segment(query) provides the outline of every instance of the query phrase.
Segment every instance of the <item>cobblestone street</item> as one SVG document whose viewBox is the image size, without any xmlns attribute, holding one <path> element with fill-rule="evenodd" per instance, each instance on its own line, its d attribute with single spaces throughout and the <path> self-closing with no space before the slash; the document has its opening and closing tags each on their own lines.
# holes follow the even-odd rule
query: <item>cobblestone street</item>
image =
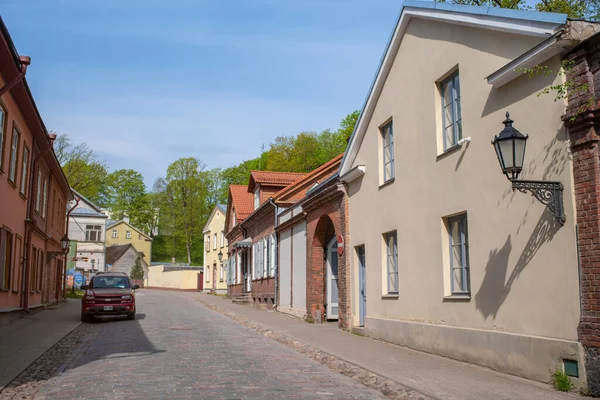
<svg viewBox="0 0 600 400">
<path fill-rule="evenodd" d="M 370 399 L 383 398 L 382 394 L 372 390 L 336 372 L 213 311 L 207 309 L 186 294 L 170 292 L 143 291 L 138 294 L 138 317 L 136 321 L 119 320 L 101 321 L 91 324 L 91 331 L 71 363 L 60 376 L 47 382 L 36 398 L 55 399 L 98 398 L 181 399 L 246 399 L 267 398 L 316 399 L 325 398 Z"/>
</svg>

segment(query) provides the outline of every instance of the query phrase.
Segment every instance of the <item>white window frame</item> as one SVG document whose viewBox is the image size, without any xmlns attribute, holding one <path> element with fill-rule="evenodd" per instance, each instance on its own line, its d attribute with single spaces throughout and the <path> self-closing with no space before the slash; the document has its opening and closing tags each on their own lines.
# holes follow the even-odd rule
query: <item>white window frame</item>
<svg viewBox="0 0 600 400">
<path fill-rule="evenodd" d="M 275 276 L 276 258 L 276 235 L 272 234 L 270 238 L 271 238 L 271 245 L 270 252 L 271 250 L 271 255 L 270 262 L 271 260 L 270 269 L 270 276 L 274 277 Z"/>
<path fill-rule="evenodd" d="M 118 231 L 117 229 L 113 229 L 112 232 L 112 238 L 116 239 L 117 237 L 118 239 Z"/>
<path fill-rule="evenodd" d="M 93 242 L 101 242 L 102 236 L 102 229 L 101 225 L 86 224 L 85 228 L 86 234 L 86 241 Z"/>
<path fill-rule="evenodd" d="M 217 244 L 218 240 L 217 238 L 217 234 L 216 232 L 213 236 L 213 250 L 216 250 L 217 248 Z"/>
<path fill-rule="evenodd" d="M 22 169 L 21 174 L 20 193 L 24 196 L 28 195 L 27 194 L 27 188 L 28 184 L 27 180 L 28 172 L 29 154 L 29 150 L 25 144 L 25 142 L 23 146 L 22 159 Z"/>
<path fill-rule="evenodd" d="M 459 71 L 456 71 L 440 83 L 442 114 L 442 131 L 444 147 L 444 151 L 445 151 L 457 145 L 459 140 L 462 139 L 462 127 L 461 104 L 460 81 Z M 446 132 L 447 128 L 452 128 L 452 142 L 448 144 L 448 138 Z M 447 121 L 446 114 L 446 107 L 450 107 L 450 115 L 451 121 Z M 450 103 L 446 104 L 445 93 L 450 90 Z"/>
<path fill-rule="evenodd" d="M 397 231 L 392 231 L 384 234 L 386 262 L 386 267 L 387 295 L 399 295 L 399 277 L 398 254 L 398 248 Z M 395 288 L 392 282 L 395 277 Z"/>
<path fill-rule="evenodd" d="M 8 178 L 13 184 L 17 185 L 16 179 L 18 164 L 17 166 L 19 144 L 20 140 L 20 134 L 16 127 L 13 127 L 13 132 L 9 160 L 9 173 Z"/>
<path fill-rule="evenodd" d="M 220 246 L 222 249 L 225 245 L 225 236 L 224 231 L 221 231 L 221 237 Z"/>
<path fill-rule="evenodd" d="M 43 193 L 42 212 L 42 217 L 46 219 L 47 214 L 47 210 L 48 190 L 48 181 L 46 177 L 44 177 L 43 186 Z"/>
<path fill-rule="evenodd" d="M 125 234 L 125 238 L 127 239 L 131 239 L 131 230 L 126 230 Z"/>
<path fill-rule="evenodd" d="M 38 170 L 37 181 L 36 202 L 35 209 L 39 214 L 41 210 L 41 205 L 42 193 L 41 189 L 42 181 L 42 174 L 41 170 Z"/>
<path fill-rule="evenodd" d="M 382 148 L 383 155 L 382 159 L 383 177 L 383 184 L 393 180 L 395 177 L 394 138 L 393 131 L 393 121 L 390 121 L 381 128 Z M 389 174 L 388 171 L 388 164 L 389 166 Z"/>
<path fill-rule="evenodd" d="M 468 223 L 467 214 L 462 214 L 448 218 L 449 253 L 450 261 L 450 287 L 452 295 L 470 295 L 470 273 L 469 254 L 468 231 Z M 461 288 L 455 288 L 454 277 L 455 270 L 460 270 L 461 281 L 460 284 Z M 453 254 L 454 248 L 458 248 L 460 253 L 460 265 L 454 265 L 454 259 Z M 453 227 L 458 223 L 458 232 L 460 236 L 459 242 L 455 243 L 453 236 Z"/>
<path fill-rule="evenodd" d="M 254 210 L 256 210 L 260 205 L 260 187 L 257 187 L 254 192 Z"/>
</svg>

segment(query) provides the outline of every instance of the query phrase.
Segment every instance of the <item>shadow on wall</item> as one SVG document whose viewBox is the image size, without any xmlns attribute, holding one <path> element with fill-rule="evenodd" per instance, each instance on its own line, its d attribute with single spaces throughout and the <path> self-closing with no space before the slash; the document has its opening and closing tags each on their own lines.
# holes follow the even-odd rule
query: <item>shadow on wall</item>
<svg viewBox="0 0 600 400">
<path fill-rule="evenodd" d="M 532 95 L 540 93 L 543 89 L 553 84 L 559 72 L 554 70 L 548 75 L 541 74 L 530 78 L 524 74 L 516 79 L 514 81 L 499 88 L 492 88 L 481 114 L 482 118 L 500 110 L 505 111 L 507 107 L 515 107 L 516 103 Z M 517 109 L 511 112 L 512 117 L 517 116 Z M 527 110 L 521 110 L 520 113 L 527 116 Z M 551 94 L 541 95 L 544 96 L 554 96 Z M 516 122 L 518 126 L 518 118 Z"/>
<path fill-rule="evenodd" d="M 556 222 L 551 212 L 545 208 L 513 270 L 507 280 L 506 278 L 508 271 L 510 254 L 512 250 L 511 235 L 508 236 L 502 248 L 490 251 L 488 262 L 486 266 L 485 275 L 481 286 L 475 297 L 475 304 L 477 309 L 481 312 L 485 319 L 490 317 L 496 318 L 498 312 L 504 302 L 508 296 L 514 283 L 520 276 L 542 246 L 546 243 L 552 241 L 554 237 L 561 225 Z"/>
</svg>

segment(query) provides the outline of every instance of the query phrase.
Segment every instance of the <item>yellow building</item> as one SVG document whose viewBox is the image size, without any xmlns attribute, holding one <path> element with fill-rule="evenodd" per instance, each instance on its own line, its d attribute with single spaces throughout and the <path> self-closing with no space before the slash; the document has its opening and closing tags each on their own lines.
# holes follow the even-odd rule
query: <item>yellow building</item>
<svg viewBox="0 0 600 400">
<path fill-rule="evenodd" d="M 227 240 L 225 237 L 225 221 L 226 205 L 216 205 L 208 219 L 203 231 L 204 235 L 204 291 L 208 292 L 227 293 L 226 265 L 227 255 Z M 219 259 L 219 252 L 222 256 L 221 262 Z"/>
<path fill-rule="evenodd" d="M 107 225 L 106 230 L 106 246 L 117 245 L 132 244 L 137 251 L 142 254 L 143 258 L 147 265 L 151 265 L 152 238 L 143 233 L 141 230 L 133 226 L 124 220 L 114 222 L 114 221 Z"/>
</svg>

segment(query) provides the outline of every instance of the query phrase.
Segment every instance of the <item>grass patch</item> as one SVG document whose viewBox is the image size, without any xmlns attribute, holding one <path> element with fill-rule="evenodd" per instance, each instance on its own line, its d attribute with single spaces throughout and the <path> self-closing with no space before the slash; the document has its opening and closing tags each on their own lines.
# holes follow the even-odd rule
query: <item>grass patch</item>
<svg viewBox="0 0 600 400">
<path fill-rule="evenodd" d="M 65 297 L 70 298 L 77 299 L 81 299 L 85 293 L 86 292 L 81 290 L 77 290 L 71 291 L 69 288 L 65 293 Z"/>
<path fill-rule="evenodd" d="M 571 381 L 570 377 L 566 373 L 561 370 L 556 370 L 552 375 L 552 383 L 555 389 L 563 392 L 567 392 L 571 391 L 574 387 L 574 385 Z"/>
</svg>

